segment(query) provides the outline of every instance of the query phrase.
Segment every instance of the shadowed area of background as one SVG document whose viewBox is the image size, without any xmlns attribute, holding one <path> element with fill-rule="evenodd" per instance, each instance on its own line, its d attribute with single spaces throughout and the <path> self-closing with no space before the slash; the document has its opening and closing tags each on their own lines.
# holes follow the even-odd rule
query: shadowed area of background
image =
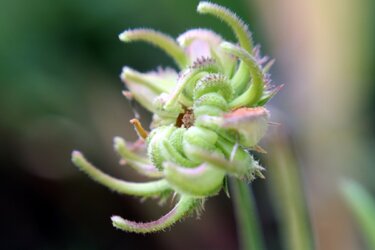
<svg viewBox="0 0 375 250">
<path fill-rule="evenodd" d="M 199 1 L 141 0 L 136 1 L 126 0 L 93 1 L 83 0 L 32 0 L 1 0 L 0 16 L 0 188 L 1 204 L 0 248 L 5 249 L 237 249 L 238 245 L 230 200 L 223 194 L 208 200 L 200 219 L 189 218 L 163 233 L 148 235 L 127 234 L 112 228 L 109 217 L 113 214 L 140 221 L 155 219 L 169 209 L 172 203 L 160 208 L 153 200 L 141 202 L 135 198 L 114 194 L 89 179 L 70 163 L 70 154 L 73 149 L 80 149 L 104 171 L 127 180 L 142 180 L 136 173 L 117 164 L 119 159 L 112 149 L 112 138 L 118 135 L 130 140 L 136 139 L 136 135 L 129 123 L 135 108 L 141 115 L 142 123 L 149 124 L 150 116 L 139 105 L 131 106 L 120 93 L 124 88 L 119 78 L 122 66 L 127 65 L 140 71 L 150 71 L 161 65 L 175 67 L 172 61 L 159 50 L 142 43 L 124 44 L 118 40 L 118 34 L 127 28 L 148 27 L 165 32 L 175 37 L 186 30 L 195 27 L 211 28 L 233 42 L 234 36 L 226 25 L 214 18 L 197 14 L 195 10 Z M 371 193 L 375 193 L 373 164 L 374 160 L 375 128 L 374 42 L 375 34 L 372 29 L 374 4 L 371 0 L 325 1 L 309 1 L 302 3 L 296 0 L 268 1 L 239 1 L 221 0 L 216 2 L 230 8 L 248 23 L 257 43 L 262 44 L 262 52 L 278 59 L 272 72 L 275 84 L 286 83 L 285 87 L 268 107 L 273 115 L 273 121 L 282 123 L 282 127 L 272 127 L 262 146 L 270 153 L 259 157 L 266 168 L 267 180 L 256 180 L 253 185 L 268 249 L 283 249 L 285 235 L 283 219 L 294 214 L 276 209 L 284 201 L 294 200 L 293 195 L 280 188 L 292 178 L 297 178 L 302 183 L 301 194 L 309 212 L 307 219 L 310 230 L 314 232 L 316 249 L 358 249 L 363 247 L 363 240 L 356 225 L 344 205 L 336 189 L 342 177 L 357 179 Z"/>
</svg>

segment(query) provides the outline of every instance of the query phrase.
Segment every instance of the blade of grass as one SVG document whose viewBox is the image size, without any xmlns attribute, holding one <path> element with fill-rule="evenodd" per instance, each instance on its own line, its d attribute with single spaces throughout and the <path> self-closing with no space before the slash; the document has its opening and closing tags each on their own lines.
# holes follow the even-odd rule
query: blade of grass
<svg viewBox="0 0 375 250">
<path fill-rule="evenodd" d="M 311 227 L 309 220 L 308 213 L 303 191 L 303 187 L 301 183 L 299 170 L 297 164 L 285 135 L 281 129 L 275 132 L 267 148 L 269 151 L 269 162 L 266 175 L 270 179 L 266 182 L 269 184 L 271 198 L 274 210 L 280 222 L 280 230 L 284 245 L 284 249 L 297 250 L 307 250 L 314 249 L 314 244 Z"/>
<path fill-rule="evenodd" d="M 369 249 L 375 249 L 375 202 L 373 198 L 362 186 L 355 182 L 350 180 L 346 180 L 341 183 L 340 187 L 346 202 L 350 208 L 354 216 L 362 231 L 364 237 L 368 245 Z"/>
</svg>

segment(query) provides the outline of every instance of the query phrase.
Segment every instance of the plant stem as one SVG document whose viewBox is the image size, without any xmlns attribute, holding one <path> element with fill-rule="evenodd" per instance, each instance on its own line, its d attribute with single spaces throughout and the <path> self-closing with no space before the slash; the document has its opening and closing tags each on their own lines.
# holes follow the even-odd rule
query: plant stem
<svg viewBox="0 0 375 250">
<path fill-rule="evenodd" d="M 231 190 L 233 197 L 233 206 L 234 206 L 237 224 L 237 230 L 240 243 L 240 248 L 244 250 L 260 250 L 265 249 L 262 235 L 258 219 L 258 214 L 256 210 L 255 201 L 253 195 L 249 186 L 244 182 L 238 179 L 232 178 L 230 182 L 231 184 Z"/>
<path fill-rule="evenodd" d="M 286 138 L 285 132 L 280 129 L 273 136 L 272 142 L 267 147 L 269 150 L 269 163 L 269 167 L 267 172 L 268 182 L 270 189 L 271 200 L 277 216 L 280 222 L 281 235 L 285 245 L 284 248 L 289 250 L 310 250 L 315 249 L 313 237 L 308 215 L 307 206 L 304 195 L 303 186 L 301 182 L 299 169 L 295 158 L 291 149 L 291 145 Z"/>
</svg>

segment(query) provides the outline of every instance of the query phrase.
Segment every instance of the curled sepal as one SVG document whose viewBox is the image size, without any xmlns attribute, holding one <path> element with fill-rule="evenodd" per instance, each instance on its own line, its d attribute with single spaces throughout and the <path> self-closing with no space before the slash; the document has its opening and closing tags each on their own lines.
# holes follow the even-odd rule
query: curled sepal
<svg viewBox="0 0 375 250">
<path fill-rule="evenodd" d="M 138 155 L 133 152 L 128 147 L 124 139 L 120 137 L 115 137 L 114 140 L 114 147 L 117 152 L 128 165 L 141 174 L 152 178 L 161 178 L 164 174 L 156 168 L 149 160 Z"/>
<path fill-rule="evenodd" d="M 251 74 L 252 79 L 250 85 L 247 90 L 244 91 L 240 96 L 236 98 L 230 103 L 230 107 L 234 109 L 239 107 L 246 106 L 253 106 L 259 101 L 262 96 L 264 88 L 263 73 L 261 69 L 257 63 L 255 58 L 245 50 L 237 46 L 227 42 L 223 42 L 221 45 L 222 48 L 229 53 L 240 58 L 244 62 Z"/>
<path fill-rule="evenodd" d="M 233 31 L 238 40 L 240 45 L 243 49 L 249 53 L 252 53 L 253 47 L 252 36 L 249 30 L 247 25 L 234 13 L 228 9 L 219 5 L 207 2 L 202 2 L 198 5 L 197 10 L 198 12 L 204 14 L 210 14 L 220 19 L 221 19 L 229 25 Z M 246 65 L 242 62 L 241 62 L 236 73 L 235 74 L 232 79 L 232 83 L 236 94 L 240 93 L 249 80 L 249 76 Z"/>
<path fill-rule="evenodd" d="M 237 15 L 230 10 L 222 6 L 213 3 L 207 2 L 200 2 L 197 8 L 197 11 L 202 14 L 210 14 L 222 20 L 228 24 L 232 29 L 236 36 L 240 44 L 246 51 L 251 52 L 253 48 L 253 44 L 251 34 L 247 26 L 241 19 L 237 17 Z"/>
<path fill-rule="evenodd" d="M 196 100 L 202 96 L 206 94 L 211 92 L 215 92 L 219 94 L 224 97 L 226 101 L 229 101 L 232 97 L 232 89 L 225 75 L 212 73 L 206 75 L 197 82 L 197 84 L 194 89 L 193 96 L 194 100 Z"/>
<path fill-rule="evenodd" d="M 202 150 L 212 152 L 216 150 L 215 144 L 218 139 L 218 135 L 216 133 L 209 129 L 201 127 L 191 126 L 185 133 L 183 139 L 183 149 L 186 156 L 190 159 L 197 162 L 203 162 L 200 158 L 195 155 L 195 152 Z"/>
<path fill-rule="evenodd" d="M 177 64 L 181 69 L 187 66 L 187 59 L 184 50 L 176 43 L 174 39 L 160 32 L 150 29 L 136 29 L 130 30 L 125 31 L 119 35 L 120 40 L 125 42 L 140 41 L 144 41 L 152 44 L 160 48 L 166 52 L 170 56 L 174 59 Z"/>
<path fill-rule="evenodd" d="M 197 167 L 193 168 L 189 168 L 181 167 L 170 162 L 166 162 L 163 164 L 164 168 L 164 174 L 166 179 L 171 186 L 176 190 L 181 193 L 196 197 L 205 197 L 214 195 L 218 193 L 222 187 L 225 174 L 225 171 L 214 167 L 207 163 L 204 163 Z"/>
<path fill-rule="evenodd" d="M 146 73 L 141 73 L 128 67 L 124 67 L 121 74 L 121 78 L 131 93 L 131 96 L 143 106 L 151 112 L 155 113 L 156 109 L 153 103 L 156 98 L 162 93 L 168 93 L 172 89 L 177 78 L 177 73 L 173 70 L 168 68 L 164 69 L 159 68 L 158 70 Z"/>
<path fill-rule="evenodd" d="M 220 74 L 207 74 L 198 81 L 194 89 L 193 95 L 194 103 L 194 114 L 197 118 L 201 115 L 219 115 L 228 110 L 228 102 L 232 97 L 233 91 L 229 81 L 224 75 Z"/>
<path fill-rule="evenodd" d="M 266 133 L 268 125 L 269 117 L 270 116 L 268 110 L 263 107 L 258 107 L 254 108 L 241 108 L 229 113 L 223 115 L 223 119 L 221 121 L 221 127 L 229 129 L 233 129 L 238 132 L 238 137 L 237 139 L 239 144 L 245 147 L 251 147 L 255 146 Z"/>
<path fill-rule="evenodd" d="M 220 70 L 216 61 L 211 58 L 198 58 L 189 68 L 182 72 L 177 82 L 175 89 L 171 93 L 168 98 L 165 104 L 164 108 L 168 110 L 178 104 L 181 98 L 183 91 L 187 98 L 192 99 L 193 91 L 196 81 L 208 73 L 214 73 Z"/>
<path fill-rule="evenodd" d="M 150 233 L 154 232 L 161 231 L 169 227 L 186 216 L 198 206 L 201 200 L 185 195 L 181 195 L 179 202 L 175 206 L 171 211 L 157 220 L 149 222 L 137 222 L 126 220 L 119 216 L 111 216 L 112 223 L 114 227 L 128 232 L 141 233 Z"/>
<path fill-rule="evenodd" d="M 72 162 L 81 170 L 94 180 L 110 189 L 119 193 L 132 195 L 137 196 L 142 196 L 146 197 L 151 196 L 158 195 L 170 190 L 170 186 L 168 185 L 167 181 L 163 180 L 152 181 L 143 183 L 137 183 L 124 181 L 110 176 L 104 173 L 98 169 L 85 159 L 85 158 L 81 153 L 77 151 L 73 151 L 72 156 Z"/>
</svg>

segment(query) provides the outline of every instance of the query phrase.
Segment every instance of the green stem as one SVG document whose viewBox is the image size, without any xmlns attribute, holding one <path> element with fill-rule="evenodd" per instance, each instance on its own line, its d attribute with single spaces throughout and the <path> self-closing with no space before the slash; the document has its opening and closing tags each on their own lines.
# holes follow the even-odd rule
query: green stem
<svg viewBox="0 0 375 250">
<path fill-rule="evenodd" d="M 252 193 L 249 186 L 244 182 L 238 179 L 232 178 L 231 181 L 231 189 L 233 196 L 233 202 L 236 216 L 237 224 L 237 229 L 239 237 L 241 249 L 246 250 L 260 250 L 265 249 L 262 235 L 258 219 L 258 215 L 256 210 L 255 201 Z"/>
<path fill-rule="evenodd" d="M 267 148 L 269 151 L 270 158 L 269 167 L 267 173 L 271 197 L 275 211 L 280 221 L 280 229 L 285 249 L 296 250 L 310 250 L 315 249 L 314 245 L 314 241 L 308 215 L 307 206 L 300 177 L 299 169 L 295 158 L 291 150 L 291 146 L 287 140 L 285 132 L 281 130 L 278 130 L 273 137 L 272 143 Z"/>
</svg>

